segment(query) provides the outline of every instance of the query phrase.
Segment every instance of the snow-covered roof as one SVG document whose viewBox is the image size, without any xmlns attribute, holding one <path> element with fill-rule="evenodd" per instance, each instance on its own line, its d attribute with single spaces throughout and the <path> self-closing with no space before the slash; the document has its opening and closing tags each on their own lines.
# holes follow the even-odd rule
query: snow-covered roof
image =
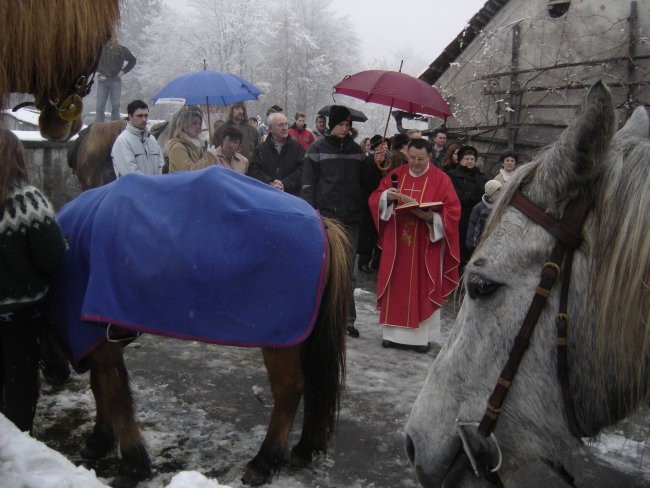
<svg viewBox="0 0 650 488">
<path fill-rule="evenodd" d="M 508 2 L 510 0 L 488 0 L 482 8 L 473 16 L 465 27 L 458 35 L 430 65 L 428 69 L 418 77 L 433 86 L 438 79 L 457 58 L 471 43 L 481 31 Z"/>
<path fill-rule="evenodd" d="M 24 107 L 15 111 L 15 112 L 10 109 L 3 110 L 4 116 L 9 116 L 14 118 L 22 122 L 30 124 L 38 127 L 38 120 L 40 115 L 40 111 L 32 107 Z"/>
</svg>

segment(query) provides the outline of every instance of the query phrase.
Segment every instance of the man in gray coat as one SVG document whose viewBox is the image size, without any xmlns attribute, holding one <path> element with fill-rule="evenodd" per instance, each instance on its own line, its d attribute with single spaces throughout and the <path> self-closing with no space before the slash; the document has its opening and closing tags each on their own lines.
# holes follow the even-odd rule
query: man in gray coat
<svg viewBox="0 0 650 488">
<path fill-rule="evenodd" d="M 152 175 L 161 174 L 164 161 L 162 151 L 157 141 L 147 130 L 149 111 L 147 104 L 139 99 L 130 102 L 127 108 L 129 119 L 125 129 L 115 140 L 111 153 L 115 174 L 117 178 L 129 173 L 139 173 Z"/>
</svg>

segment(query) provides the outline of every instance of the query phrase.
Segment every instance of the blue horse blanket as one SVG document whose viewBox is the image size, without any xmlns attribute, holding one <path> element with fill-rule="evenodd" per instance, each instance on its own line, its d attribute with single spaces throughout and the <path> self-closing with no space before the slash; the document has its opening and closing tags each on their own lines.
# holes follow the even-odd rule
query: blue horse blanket
<svg viewBox="0 0 650 488">
<path fill-rule="evenodd" d="M 106 338 L 106 324 L 111 323 L 130 330 L 222 344 L 253 347 L 283 347 L 300 343 L 308 337 L 315 322 L 321 300 L 326 256 L 326 241 L 323 225 L 317 212 L 304 201 L 230 170 L 215 166 L 199 171 L 157 176 L 131 174 L 105 186 L 87 191 L 63 207 L 58 216 L 58 221 L 69 244 L 64 265 L 53 281 L 48 304 L 48 314 L 68 348 L 76 369 L 83 370 L 82 359 Z"/>
</svg>

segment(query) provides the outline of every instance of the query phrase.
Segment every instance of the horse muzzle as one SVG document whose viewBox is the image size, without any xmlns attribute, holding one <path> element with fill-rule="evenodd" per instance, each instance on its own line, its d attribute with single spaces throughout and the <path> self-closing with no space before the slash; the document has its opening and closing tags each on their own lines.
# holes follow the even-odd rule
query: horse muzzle
<svg viewBox="0 0 650 488">
<path fill-rule="evenodd" d="M 485 488 L 497 486 L 502 486 L 497 472 L 501 467 L 503 458 L 500 446 L 496 437 L 492 433 L 487 439 L 479 435 L 476 429 L 478 422 L 464 422 L 456 419 L 456 435 L 449 438 L 447 444 L 443 449 L 439 444 L 438 452 L 443 451 L 447 453 L 443 456 L 446 461 L 441 458 L 437 463 L 430 459 L 418 459 L 415 444 L 407 432 L 405 441 L 407 457 L 414 466 L 419 483 L 426 488 L 450 488 L 454 487 L 475 488 Z"/>
</svg>

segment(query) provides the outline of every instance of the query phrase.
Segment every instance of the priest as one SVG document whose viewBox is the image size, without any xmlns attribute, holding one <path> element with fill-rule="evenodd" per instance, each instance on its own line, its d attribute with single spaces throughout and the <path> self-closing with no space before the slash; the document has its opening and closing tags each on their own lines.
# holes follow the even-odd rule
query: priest
<svg viewBox="0 0 650 488">
<path fill-rule="evenodd" d="M 413 139 L 408 143 L 407 158 L 408 164 L 398 167 L 385 176 L 369 198 L 369 206 L 379 233 L 378 245 L 382 250 L 377 282 L 377 300 L 380 311 L 379 321 L 383 328 L 383 347 L 396 347 L 409 348 L 425 353 L 430 350 L 430 342 L 440 342 L 440 310 L 447 296 L 452 293 L 458 283 L 459 243 L 458 223 L 460 218 L 461 206 L 449 177 L 430 163 L 431 157 L 431 144 L 423 139 Z"/>
</svg>

